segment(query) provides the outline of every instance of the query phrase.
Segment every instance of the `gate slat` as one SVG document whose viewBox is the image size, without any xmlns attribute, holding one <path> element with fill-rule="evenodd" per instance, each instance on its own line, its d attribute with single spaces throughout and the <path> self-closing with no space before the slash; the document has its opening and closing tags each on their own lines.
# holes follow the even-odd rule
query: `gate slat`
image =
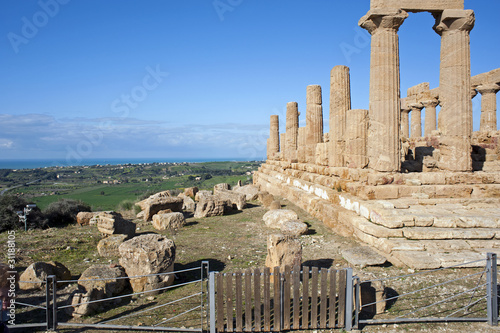
<svg viewBox="0 0 500 333">
<path fill-rule="evenodd" d="M 226 298 L 227 302 L 226 301 L 227 311 L 227 331 L 232 333 L 233 329 L 233 321 L 234 317 L 233 310 L 233 295 L 232 291 L 233 286 L 232 281 L 232 274 L 230 273 L 226 275 L 226 283 L 227 289 L 226 287 L 227 294 Z"/>
<path fill-rule="evenodd" d="M 309 267 L 304 265 L 303 270 L 303 289 L 302 310 L 302 329 L 307 330 L 309 327 L 309 273 Z"/>
<path fill-rule="evenodd" d="M 294 331 L 299 329 L 300 311 L 300 266 L 295 266 L 293 270 L 293 327 Z"/>
<path fill-rule="evenodd" d="M 262 323 L 261 322 L 261 294 L 260 275 L 260 271 L 257 267 L 254 271 L 254 304 L 255 302 L 254 309 L 255 332 L 260 332 Z"/>
<path fill-rule="evenodd" d="M 224 304 L 223 283 L 223 276 L 220 272 L 217 276 L 217 321 L 216 325 L 217 329 L 220 333 L 224 331 Z"/>
<path fill-rule="evenodd" d="M 329 328 L 335 328 L 336 326 L 336 303 L 336 273 L 337 271 L 332 269 L 330 272 L 330 283 L 329 304 Z"/>
<path fill-rule="evenodd" d="M 235 274 L 236 294 L 236 331 L 241 333 L 243 324 L 242 321 L 242 317 L 243 313 L 242 308 L 242 276 L 240 271 Z"/>
<path fill-rule="evenodd" d="M 341 328 L 345 327 L 345 316 L 346 284 L 346 270 L 343 270 L 339 272 L 339 285 L 338 312 L 338 319 L 339 327 Z"/>
<path fill-rule="evenodd" d="M 248 332 L 252 332 L 252 304 L 251 297 L 252 299 L 251 286 L 251 274 L 252 274 L 250 269 L 245 270 L 245 331 Z"/>
<path fill-rule="evenodd" d="M 269 332 L 271 327 L 270 322 L 270 270 L 267 266 L 264 270 L 264 331 Z"/>
<path fill-rule="evenodd" d="M 317 313 L 318 307 L 318 267 L 312 267 L 312 271 L 311 292 L 311 326 L 313 329 L 318 327 Z"/>
<path fill-rule="evenodd" d="M 326 325 L 327 317 L 327 286 L 328 286 L 327 282 L 327 278 L 328 274 L 327 269 L 323 268 L 321 270 L 321 284 L 320 315 L 320 328 L 324 329 L 328 327 Z"/>
<path fill-rule="evenodd" d="M 290 313 L 291 315 L 290 307 L 291 303 L 290 300 L 291 270 L 290 266 L 285 266 L 284 277 L 284 292 L 283 297 L 284 301 L 283 308 L 283 330 L 289 330 L 290 328 Z"/>
<path fill-rule="evenodd" d="M 280 271 L 279 273 L 280 269 L 279 267 L 274 267 L 273 273 L 274 291 L 274 303 L 273 310 L 274 316 L 273 325 L 274 331 L 279 332 L 281 331 L 281 290 Z"/>
</svg>

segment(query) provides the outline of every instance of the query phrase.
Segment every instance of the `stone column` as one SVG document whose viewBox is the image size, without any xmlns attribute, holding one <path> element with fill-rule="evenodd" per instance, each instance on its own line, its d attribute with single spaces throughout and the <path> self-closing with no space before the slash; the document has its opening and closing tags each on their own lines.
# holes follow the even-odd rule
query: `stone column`
<svg viewBox="0 0 500 333">
<path fill-rule="evenodd" d="M 401 115 L 400 104 L 400 79 L 398 30 L 409 14 L 399 9 L 380 9 L 378 10 L 371 10 L 359 20 L 359 25 L 368 31 L 372 35 L 371 44 L 371 57 L 370 72 L 369 133 L 368 148 L 369 167 L 378 171 L 399 171 L 401 163 L 400 156 L 400 119 Z"/>
<path fill-rule="evenodd" d="M 368 165 L 367 150 L 368 119 L 368 110 L 357 109 L 355 110 L 351 110 L 347 113 L 345 147 L 345 158 L 346 166 L 350 168 L 364 168 Z"/>
<path fill-rule="evenodd" d="M 421 112 L 424 106 L 420 103 L 412 103 L 411 105 L 410 103 L 411 113 L 411 127 L 410 138 L 418 138 L 422 136 L 421 117 Z"/>
<path fill-rule="evenodd" d="M 489 84 L 485 85 L 481 85 L 475 88 L 481 95 L 481 107 L 480 130 L 483 131 L 497 131 L 497 120 L 496 111 L 497 107 L 496 94 L 500 89 L 500 85 L 496 84 Z"/>
<path fill-rule="evenodd" d="M 306 127 L 299 127 L 298 132 L 298 139 L 297 156 L 298 162 L 303 163 L 307 162 L 306 161 Z"/>
<path fill-rule="evenodd" d="M 286 144 L 286 133 L 281 133 L 280 136 L 280 158 L 281 160 L 285 160 L 286 152 L 287 149 Z"/>
<path fill-rule="evenodd" d="M 412 110 L 408 108 L 403 108 L 405 109 L 401 109 L 401 134 L 400 132 L 401 137 L 408 138 L 409 138 L 409 112 Z"/>
<path fill-rule="evenodd" d="M 330 101 L 329 124 L 330 131 L 329 156 L 329 165 L 335 167 L 340 167 L 344 166 L 344 155 L 346 119 L 346 114 L 351 108 L 350 80 L 349 67 L 345 66 L 336 66 L 331 70 L 330 89 Z"/>
<path fill-rule="evenodd" d="M 275 159 L 275 155 L 279 152 L 280 145 L 279 144 L 279 119 L 278 115 L 271 115 L 270 118 L 270 136 L 268 142 L 268 149 L 267 158 L 270 159 Z"/>
<path fill-rule="evenodd" d="M 432 131 L 436 130 L 436 107 L 439 103 L 440 102 L 436 99 L 432 99 L 432 100 L 423 101 L 421 102 L 425 109 L 424 131 L 424 136 L 427 137 L 432 135 Z"/>
<path fill-rule="evenodd" d="M 323 120 L 322 105 L 321 86 L 317 85 L 307 85 L 306 106 L 306 146 L 307 144 L 306 155 L 307 163 L 315 163 L 316 144 L 322 142 L 323 138 Z"/>
<path fill-rule="evenodd" d="M 471 149 L 472 117 L 470 59 L 470 34 L 475 22 L 473 10 L 455 10 L 449 9 L 436 16 L 436 24 L 433 29 L 441 36 L 441 52 L 439 97 L 441 108 L 438 118 L 438 126 L 442 136 L 441 144 L 449 148 L 450 153 L 443 162 L 444 167 L 452 171 L 472 171 Z"/>
<path fill-rule="evenodd" d="M 298 136 L 299 121 L 298 102 L 287 102 L 286 121 L 286 147 L 285 158 L 288 160 L 292 160 L 296 159 L 297 144 Z"/>
</svg>

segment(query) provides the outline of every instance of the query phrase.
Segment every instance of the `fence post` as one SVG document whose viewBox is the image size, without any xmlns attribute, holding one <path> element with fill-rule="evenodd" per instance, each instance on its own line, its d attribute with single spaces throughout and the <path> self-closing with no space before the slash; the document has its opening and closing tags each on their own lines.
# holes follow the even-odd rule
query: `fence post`
<svg viewBox="0 0 500 333">
<path fill-rule="evenodd" d="M 57 288 L 56 284 L 57 280 L 56 276 L 52 275 L 48 277 L 52 279 L 52 325 L 53 325 L 52 329 L 56 331 L 58 323 L 57 318 Z"/>
<path fill-rule="evenodd" d="M 50 294 L 50 285 L 49 280 L 53 277 L 51 276 L 47 276 L 45 283 L 46 281 L 46 328 L 48 332 L 51 328 L 50 327 L 50 303 L 51 299 Z"/>
<path fill-rule="evenodd" d="M 204 291 L 204 277 L 207 279 L 209 278 L 209 271 L 210 273 L 209 265 L 209 261 L 202 261 L 201 264 L 200 268 L 201 292 L 201 327 L 203 330 L 204 316 L 204 307 L 205 305 L 203 296 L 205 292 Z M 207 293 L 206 308 L 209 312 L 210 310 L 210 306 L 209 304 L 210 300 L 208 295 L 209 289 L 208 284 L 209 286 L 209 281 L 207 280 Z"/>
<path fill-rule="evenodd" d="M 215 302 L 215 272 L 209 272 L 209 284 L 208 288 L 209 294 L 209 301 L 210 327 L 210 333 L 215 333 L 216 331 L 216 323 Z"/>
<path fill-rule="evenodd" d="M 356 280 L 355 289 L 355 309 L 354 307 L 355 313 L 354 324 L 354 328 L 357 329 L 359 328 L 359 321 L 360 303 L 361 299 L 360 298 L 360 278 L 356 276 L 352 279 Z"/>
<path fill-rule="evenodd" d="M 347 268 L 346 271 L 346 288 L 345 311 L 345 329 L 346 331 L 350 331 L 352 330 L 352 326 L 353 302 L 353 269 L 351 268 Z"/>
<path fill-rule="evenodd" d="M 487 272 L 488 270 L 487 279 L 487 306 L 488 324 L 491 326 L 498 326 L 498 305 L 497 282 L 497 257 L 495 253 L 487 253 Z"/>
</svg>

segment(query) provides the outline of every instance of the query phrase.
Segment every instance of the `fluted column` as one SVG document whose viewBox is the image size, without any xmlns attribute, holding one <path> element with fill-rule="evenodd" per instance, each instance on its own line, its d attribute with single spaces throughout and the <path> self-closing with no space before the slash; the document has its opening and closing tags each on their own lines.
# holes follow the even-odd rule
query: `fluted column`
<svg viewBox="0 0 500 333">
<path fill-rule="evenodd" d="M 427 137 L 432 135 L 432 131 L 436 130 L 436 107 L 439 103 L 437 99 L 430 99 L 432 100 L 423 101 L 421 102 L 425 109 L 424 131 L 424 136 Z"/>
<path fill-rule="evenodd" d="M 268 147 L 267 158 L 270 159 L 275 159 L 275 156 L 279 151 L 280 146 L 279 141 L 279 119 L 278 115 L 271 115 L 270 118 L 270 136 L 268 142 Z"/>
<path fill-rule="evenodd" d="M 290 160 L 295 159 L 297 147 L 298 133 L 299 121 L 298 102 L 287 102 L 286 121 L 286 146 L 285 159 Z"/>
<path fill-rule="evenodd" d="M 400 119 L 401 115 L 400 104 L 400 78 L 399 55 L 399 43 L 397 31 L 408 15 L 405 11 L 397 9 L 382 9 L 380 10 L 371 10 L 359 21 L 359 25 L 368 31 L 372 35 L 371 47 L 370 81 L 369 124 L 368 156 L 370 168 L 380 171 L 399 171 L 401 163 L 400 156 Z"/>
<path fill-rule="evenodd" d="M 473 10 L 444 10 L 436 19 L 435 31 L 441 36 L 440 90 L 439 96 L 441 108 L 438 118 L 438 126 L 443 138 L 442 142 L 454 151 L 447 157 L 450 161 L 444 161 L 448 169 L 454 171 L 472 171 L 471 149 L 472 117 L 470 59 L 470 32 L 474 25 L 475 19 Z"/>
<path fill-rule="evenodd" d="M 344 160 L 344 151 L 345 141 L 344 137 L 346 133 L 346 114 L 351 108 L 350 80 L 349 67 L 345 66 L 336 66 L 331 70 L 330 87 L 330 100 L 329 123 L 330 133 L 329 166 L 341 167 L 345 165 Z"/>
<path fill-rule="evenodd" d="M 411 105 L 410 103 L 411 113 L 411 127 L 410 138 L 418 138 L 422 136 L 421 117 L 421 112 L 424 106 L 420 103 L 412 103 Z"/>
<path fill-rule="evenodd" d="M 306 127 L 299 127 L 298 132 L 297 156 L 298 162 L 302 163 L 306 162 Z"/>
<path fill-rule="evenodd" d="M 350 110 L 346 115 L 346 123 L 345 153 L 346 151 L 345 158 L 346 166 L 350 168 L 365 168 L 368 164 L 367 152 L 368 116 L 368 110 L 357 109 L 355 110 Z"/>
<path fill-rule="evenodd" d="M 400 121 L 401 127 L 401 134 L 400 132 L 401 137 L 408 138 L 409 138 L 409 112 L 412 110 L 408 108 L 404 108 L 406 109 L 401 109 L 401 123 Z"/>
<path fill-rule="evenodd" d="M 307 85 L 306 106 L 306 143 L 307 147 L 306 152 L 306 158 L 308 163 L 315 163 L 316 144 L 322 142 L 323 138 L 323 120 L 322 103 L 321 86 L 317 85 Z"/>
<path fill-rule="evenodd" d="M 496 113 L 497 109 L 496 93 L 500 90 L 500 85 L 496 84 L 489 84 L 485 85 L 481 85 L 475 88 L 481 95 L 481 106 L 480 129 L 482 131 L 497 131 L 497 117 Z"/>
</svg>

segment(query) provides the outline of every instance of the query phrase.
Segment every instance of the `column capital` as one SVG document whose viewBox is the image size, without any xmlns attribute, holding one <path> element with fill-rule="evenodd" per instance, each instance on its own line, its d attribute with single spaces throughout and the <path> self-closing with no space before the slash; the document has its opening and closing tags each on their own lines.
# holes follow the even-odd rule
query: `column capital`
<svg viewBox="0 0 500 333">
<path fill-rule="evenodd" d="M 440 104 L 439 103 L 438 99 L 429 99 L 431 100 L 426 100 L 421 102 L 422 104 L 425 108 L 431 107 L 435 107 Z"/>
<path fill-rule="evenodd" d="M 399 28 L 403 23 L 406 18 L 408 17 L 408 13 L 406 11 L 399 9 L 372 9 L 364 16 L 359 20 L 358 25 L 365 29 L 372 35 L 381 30 L 392 30 L 397 32 Z"/>
<path fill-rule="evenodd" d="M 409 106 L 411 109 L 412 110 L 421 110 L 425 107 L 424 106 L 422 103 L 416 102 L 418 103 L 413 103 L 409 104 Z"/>
<path fill-rule="evenodd" d="M 474 11 L 472 10 L 451 9 L 447 9 L 435 16 L 436 19 L 436 23 L 433 28 L 440 36 L 443 32 L 452 31 L 465 31 L 469 32 L 474 28 L 475 18 Z"/>
<path fill-rule="evenodd" d="M 488 84 L 480 85 L 475 88 L 480 94 L 489 93 L 498 93 L 496 92 L 500 91 L 500 85 L 495 83 L 490 83 L 492 84 Z"/>
</svg>

